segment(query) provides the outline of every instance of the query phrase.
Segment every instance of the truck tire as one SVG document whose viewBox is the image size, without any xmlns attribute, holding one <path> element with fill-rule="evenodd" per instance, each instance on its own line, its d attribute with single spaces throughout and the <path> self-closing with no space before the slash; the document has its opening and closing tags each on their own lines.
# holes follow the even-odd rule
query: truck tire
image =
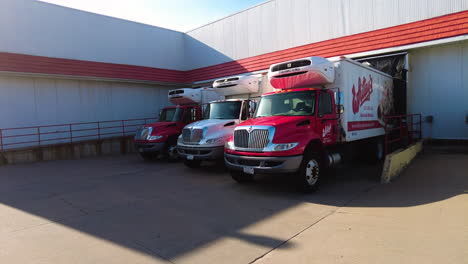
<svg viewBox="0 0 468 264">
<path fill-rule="evenodd" d="M 239 171 L 230 171 L 230 174 L 232 178 L 233 179 L 237 182 L 241 184 L 249 183 L 254 181 L 254 176 L 249 174 L 244 173 Z"/>
<path fill-rule="evenodd" d="M 319 155 L 315 153 L 309 153 L 304 156 L 300 169 L 297 176 L 297 186 L 300 191 L 307 192 L 311 192 L 317 190 L 322 178 L 323 170 L 322 162 Z"/>
<path fill-rule="evenodd" d="M 201 164 L 201 161 L 199 160 L 189 160 L 185 159 L 184 161 L 184 165 L 190 168 L 199 168 Z"/>
<path fill-rule="evenodd" d="M 165 149 L 165 155 L 166 155 L 169 162 L 174 162 L 180 159 L 179 155 L 177 151 L 177 144 L 175 143 L 171 143 L 173 144 L 168 144 L 168 145 Z"/>
</svg>

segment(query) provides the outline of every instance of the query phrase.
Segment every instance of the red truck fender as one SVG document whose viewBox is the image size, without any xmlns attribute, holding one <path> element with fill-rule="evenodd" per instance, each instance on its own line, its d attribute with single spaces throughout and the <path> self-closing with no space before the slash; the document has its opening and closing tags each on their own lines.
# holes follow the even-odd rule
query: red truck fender
<svg viewBox="0 0 468 264">
<path fill-rule="evenodd" d="M 327 152 L 323 144 L 320 140 L 321 139 L 316 138 L 316 139 L 311 140 L 307 145 L 304 151 L 304 156 L 305 156 L 312 153 L 318 154 L 321 158 L 322 163 L 323 162 L 327 160 L 326 159 Z"/>
</svg>

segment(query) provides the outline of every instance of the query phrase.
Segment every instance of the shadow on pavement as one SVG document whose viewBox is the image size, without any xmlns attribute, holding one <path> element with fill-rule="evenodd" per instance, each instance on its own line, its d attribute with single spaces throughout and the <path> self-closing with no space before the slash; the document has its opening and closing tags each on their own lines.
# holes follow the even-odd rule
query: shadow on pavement
<svg viewBox="0 0 468 264">
<path fill-rule="evenodd" d="M 260 254 L 278 246 L 303 228 L 340 207 L 348 206 L 359 207 L 411 207 L 443 200 L 468 192 L 468 155 L 427 152 L 422 155 L 393 183 L 385 185 L 378 184 L 382 165 L 370 165 L 363 163 L 337 169 L 333 176 L 324 182 L 319 192 L 308 194 L 297 193 L 293 185 L 284 177 L 261 176 L 255 184 L 240 185 L 232 181 L 222 166 L 207 166 L 194 170 L 185 168 L 182 163 L 144 162 L 133 155 L 82 160 L 47 162 L 34 164 L 0 167 L 0 202 L 7 206 L 42 218 L 44 222 L 51 221 L 134 250 L 153 255 L 157 258 L 172 260 L 223 239 L 228 238 L 257 246 Z M 9 234 L 39 225 L 40 222 L 5 222 L 10 211 L 1 208 L 0 233 Z M 301 214 L 290 215 L 290 209 L 301 208 Z M 260 233 L 250 230 L 257 225 Z M 270 219 L 279 218 L 278 223 Z"/>
</svg>

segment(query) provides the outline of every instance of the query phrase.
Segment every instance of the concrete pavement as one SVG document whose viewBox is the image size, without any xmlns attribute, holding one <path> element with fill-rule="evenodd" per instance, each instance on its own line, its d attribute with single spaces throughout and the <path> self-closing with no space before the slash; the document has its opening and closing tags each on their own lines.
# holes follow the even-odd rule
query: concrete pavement
<svg viewBox="0 0 468 264">
<path fill-rule="evenodd" d="M 379 185 L 380 167 L 361 164 L 341 169 L 314 194 L 297 194 L 287 180 L 281 178 L 263 177 L 256 184 L 241 186 L 232 181 L 222 168 L 208 167 L 197 170 L 186 169 L 182 164 L 161 162 L 146 163 L 134 156 L 103 157 L 91 159 L 48 162 L 0 167 L 0 263 L 254 263 L 468 263 L 468 154 L 426 153 L 421 156 L 393 184 Z"/>
</svg>

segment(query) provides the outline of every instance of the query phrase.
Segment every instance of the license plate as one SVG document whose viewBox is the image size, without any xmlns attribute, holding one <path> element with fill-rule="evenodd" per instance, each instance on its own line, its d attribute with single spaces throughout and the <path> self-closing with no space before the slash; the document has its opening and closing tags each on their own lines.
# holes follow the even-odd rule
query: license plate
<svg viewBox="0 0 468 264">
<path fill-rule="evenodd" d="M 192 155 L 188 155 L 187 158 L 187 160 L 193 160 L 194 158 L 194 156 Z"/>
<path fill-rule="evenodd" d="M 254 168 L 252 167 L 244 167 L 243 170 L 244 173 L 253 175 L 254 173 Z"/>
</svg>

